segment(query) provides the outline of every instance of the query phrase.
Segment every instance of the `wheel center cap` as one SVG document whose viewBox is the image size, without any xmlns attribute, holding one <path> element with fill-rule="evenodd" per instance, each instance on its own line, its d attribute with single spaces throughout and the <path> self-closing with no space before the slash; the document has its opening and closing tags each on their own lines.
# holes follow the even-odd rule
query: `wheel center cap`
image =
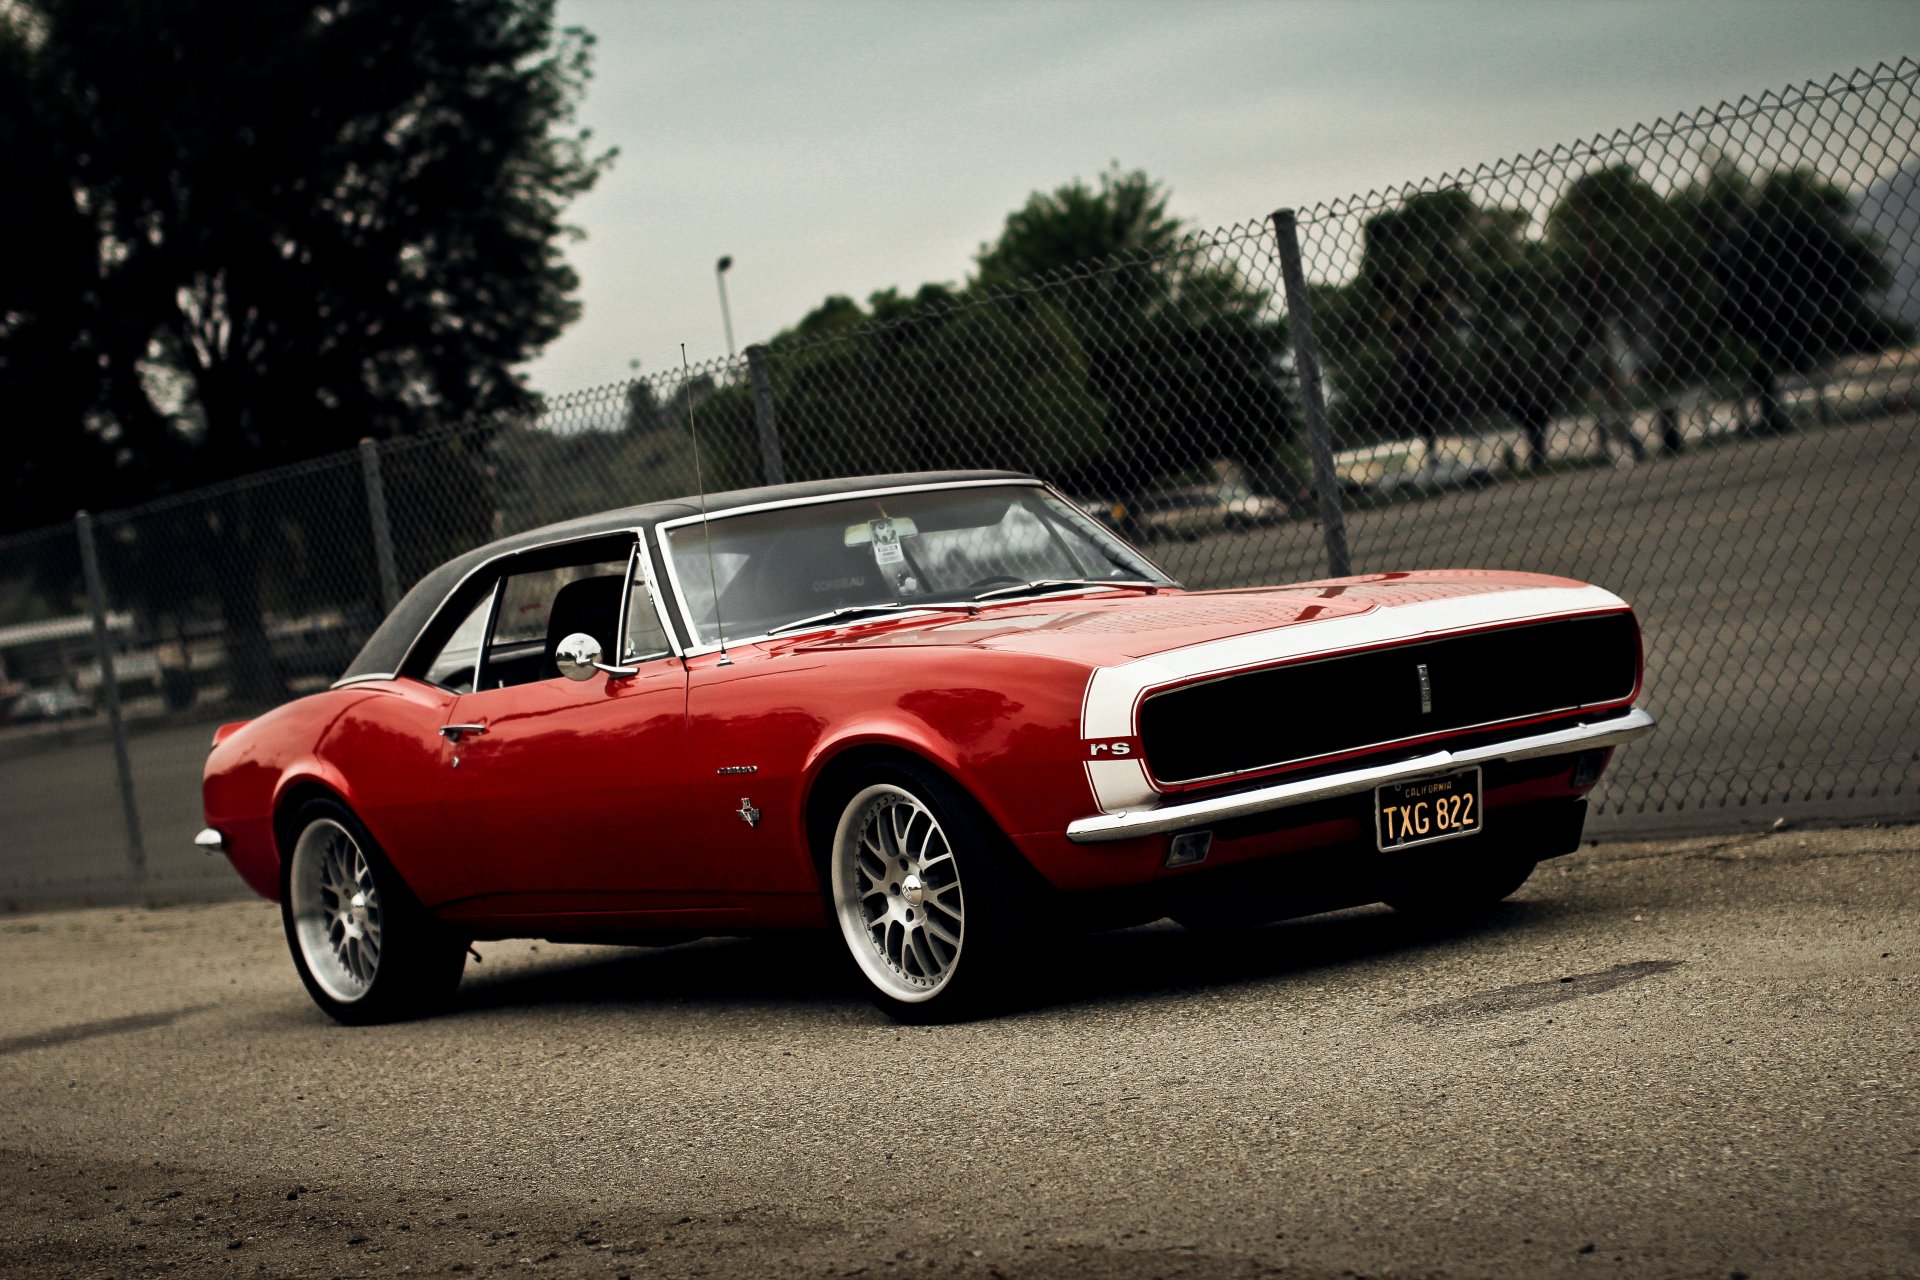
<svg viewBox="0 0 1920 1280">
<path fill-rule="evenodd" d="M 925 895 L 924 884 L 916 874 L 909 874 L 901 881 L 901 893 L 903 898 L 909 905 L 918 906 L 923 903 Z"/>
</svg>

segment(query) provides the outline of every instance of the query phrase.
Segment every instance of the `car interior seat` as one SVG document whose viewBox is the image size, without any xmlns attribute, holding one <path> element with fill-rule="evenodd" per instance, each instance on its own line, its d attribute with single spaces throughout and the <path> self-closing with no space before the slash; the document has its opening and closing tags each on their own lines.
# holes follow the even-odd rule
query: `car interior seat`
<svg viewBox="0 0 1920 1280">
<path fill-rule="evenodd" d="M 619 656 L 614 649 L 626 581 L 622 575 L 603 575 L 573 581 L 564 585 L 555 596 L 549 617 L 539 679 L 548 679 L 562 674 L 556 659 L 557 645 L 568 635 L 579 632 L 593 637 L 601 649 L 603 662 L 615 663 Z"/>
</svg>

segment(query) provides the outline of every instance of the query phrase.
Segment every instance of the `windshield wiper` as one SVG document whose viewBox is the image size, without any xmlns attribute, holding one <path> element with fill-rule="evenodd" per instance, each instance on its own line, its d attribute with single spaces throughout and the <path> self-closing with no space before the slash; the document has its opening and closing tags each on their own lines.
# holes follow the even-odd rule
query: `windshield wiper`
<svg viewBox="0 0 1920 1280">
<path fill-rule="evenodd" d="M 925 610 L 951 610 L 975 612 L 971 602 L 903 602 L 895 601 L 845 606 L 771 626 L 764 634 L 771 635 L 846 618 L 863 615 Z"/>
<path fill-rule="evenodd" d="M 1047 578 L 992 589 L 975 595 L 972 599 L 979 601 L 1036 591 L 1076 587 L 1130 588 L 1154 595 L 1160 588 L 1160 584 L 1139 580 L 1126 580 L 1071 578 Z"/>
</svg>

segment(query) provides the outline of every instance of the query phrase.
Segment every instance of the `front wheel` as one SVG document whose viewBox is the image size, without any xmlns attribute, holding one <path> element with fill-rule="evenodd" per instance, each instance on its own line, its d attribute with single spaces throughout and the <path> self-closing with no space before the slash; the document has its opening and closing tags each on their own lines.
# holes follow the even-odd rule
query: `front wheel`
<svg viewBox="0 0 1920 1280">
<path fill-rule="evenodd" d="M 282 866 L 281 899 L 283 925 L 298 973 L 314 1001 L 337 1022 L 354 1025 L 393 1021 L 434 1011 L 449 999 L 464 969 L 466 946 L 418 903 L 357 818 L 343 806 L 331 801 L 315 801 L 303 807 L 293 820 L 294 843 Z"/>
<path fill-rule="evenodd" d="M 876 1003 L 894 1018 L 909 1022 L 941 1021 L 983 1012 L 1005 991 L 1000 982 L 1024 906 L 1004 837 L 961 790 L 932 770 L 903 765 L 870 771 L 858 779 L 844 805 L 825 858 L 829 903 L 848 951 Z"/>
</svg>

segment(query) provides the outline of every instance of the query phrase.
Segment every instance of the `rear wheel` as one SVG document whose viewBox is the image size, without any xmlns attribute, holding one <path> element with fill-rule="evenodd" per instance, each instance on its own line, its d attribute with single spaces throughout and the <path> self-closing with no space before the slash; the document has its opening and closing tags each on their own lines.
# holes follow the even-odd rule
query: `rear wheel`
<svg viewBox="0 0 1920 1280">
<path fill-rule="evenodd" d="M 314 1001 L 335 1020 L 354 1025 L 398 1020 L 433 1012 L 448 1001 L 464 969 L 466 942 L 446 929 L 417 902 L 363 826 L 345 806 L 324 799 L 304 805 L 293 821 L 293 848 L 282 865 L 281 898 L 283 925 L 298 973 Z"/>
<path fill-rule="evenodd" d="M 961 790 L 933 770 L 904 764 L 868 770 L 855 780 L 827 850 L 825 875 L 829 903 L 849 953 L 875 1003 L 897 1020 L 912 1022 L 942 1021 L 984 1012 L 1005 992 L 1001 982 L 1025 907 L 1004 837 Z"/>
</svg>

